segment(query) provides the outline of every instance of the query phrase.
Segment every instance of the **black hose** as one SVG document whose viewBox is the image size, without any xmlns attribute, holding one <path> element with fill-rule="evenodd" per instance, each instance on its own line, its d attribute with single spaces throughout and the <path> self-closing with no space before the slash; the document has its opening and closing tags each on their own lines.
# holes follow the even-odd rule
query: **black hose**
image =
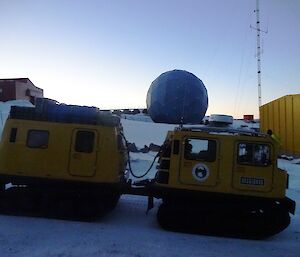
<svg viewBox="0 0 300 257">
<path fill-rule="evenodd" d="M 134 174 L 134 173 L 131 166 L 131 161 L 130 157 L 129 144 L 123 133 L 120 133 L 123 138 L 125 141 L 126 146 L 127 150 L 127 154 L 128 158 L 127 161 L 130 173 L 133 177 L 138 179 L 141 178 L 142 178 L 147 175 L 150 171 L 159 155 L 160 151 L 159 149 L 159 151 L 155 157 L 154 158 L 150 166 L 142 175 L 138 175 Z"/>
</svg>

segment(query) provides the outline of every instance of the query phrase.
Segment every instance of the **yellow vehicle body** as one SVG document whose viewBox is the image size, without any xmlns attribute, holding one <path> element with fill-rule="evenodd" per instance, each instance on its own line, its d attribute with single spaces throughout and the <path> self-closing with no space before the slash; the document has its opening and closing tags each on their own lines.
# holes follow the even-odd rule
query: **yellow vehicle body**
<svg viewBox="0 0 300 257">
<path fill-rule="evenodd" d="M 48 179 L 53 179 L 78 182 L 105 183 L 112 184 L 119 183 L 124 173 L 126 162 L 124 147 L 120 143 L 120 128 L 111 126 L 63 123 L 41 121 L 27 120 L 8 119 L 5 125 L 0 146 L 0 176 Z M 38 145 L 34 140 L 40 141 L 47 140 L 42 145 Z M 86 137 L 90 145 L 84 146 Z M 43 139 L 38 137 L 48 137 Z"/>
<path fill-rule="evenodd" d="M 284 195 L 288 182 L 288 176 L 286 171 L 277 168 L 277 157 L 278 149 L 277 142 L 268 135 L 251 131 L 208 127 L 192 128 L 180 128 L 169 132 L 160 155 L 159 164 L 152 190 L 155 197 L 162 199 L 162 203 L 159 207 L 157 214 L 157 219 L 160 226 L 168 230 L 246 238 L 264 238 L 280 232 L 290 224 L 290 213 L 295 214 L 295 202 Z"/>
<path fill-rule="evenodd" d="M 122 188 L 125 178 L 125 171 L 127 159 L 126 148 L 122 139 L 122 129 L 119 119 L 113 116 L 99 113 L 97 117 L 102 124 L 93 123 L 89 120 L 80 119 L 76 116 L 65 116 L 63 121 L 57 120 L 62 117 L 58 115 L 51 118 L 50 114 L 38 113 L 36 108 L 21 108 L 11 111 L 11 116 L 16 116 L 21 118 L 12 117 L 7 120 L 4 128 L 0 145 L 0 211 L 4 213 L 22 215 L 35 215 L 47 217 L 88 220 L 101 216 L 115 207 L 122 192 Z"/>
<path fill-rule="evenodd" d="M 160 163 L 166 162 L 170 164 L 165 167 L 161 164 L 157 176 L 163 175 L 166 178 L 162 184 L 158 178 L 156 185 L 163 187 L 177 189 L 239 195 L 273 198 L 284 198 L 287 181 L 287 173 L 277 167 L 277 159 L 278 147 L 276 142 L 270 136 L 252 136 L 240 133 L 221 133 L 183 129 L 184 130 L 170 131 L 168 134 L 166 140 L 171 145 L 171 151 L 169 156 L 161 156 Z M 186 145 L 188 141 L 200 141 L 205 142 L 214 142 L 214 148 L 213 159 L 204 158 L 200 156 L 193 158 L 188 158 L 185 154 Z M 268 158 L 264 163 L 246 162 L 242 162 L 238 157 L 241 146 L 250 146 L 265 147 L 268 152 Z M 204 179 L 199 179 L 193 175 L 193 170 L 198 165 L 202 165 L 210 174 Z M 203 153 L 209 149 L 204 149 Z"/>
</svg>

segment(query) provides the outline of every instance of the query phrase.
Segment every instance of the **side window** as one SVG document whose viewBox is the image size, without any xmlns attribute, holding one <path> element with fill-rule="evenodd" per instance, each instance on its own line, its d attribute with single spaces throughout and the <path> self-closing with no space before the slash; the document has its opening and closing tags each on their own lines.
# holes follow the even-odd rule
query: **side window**
<svg viewBox="0 0 300 257">
<path fill-rule="evenodd" d="M 48 148 L 49 136 L 49 132 L 44 130 L 29 130 L 27 136 L 27 146 L 30 148 L 39 148 L 44 149 Z"/>
<path fill-rule="evenodd" d="M 214 162 L 216 158 L 216 141 L 212 140 L 200 139 L 186 139 L 185 142 L 185 147 L 184 158 L 190 160 L 200 160 L 210 162 Z"/>
<path fill-rule="evenodd" d="M 16 142 L 17 130 L 17 128 L 12 128 L 10 133 L 10 137 L 9 142 Z"/>
<path fill-rule="evenodd" d="M 76 134 L 75 150 L 76 152 L 89 153 L 93 152 L 94 146 L 94 142 L 95 136 L 94 132 L 88 131 L 78 131 Z"/>
<path fill-rule="evenodd" d="M 171 144 L 173 143 L 168 140 L 166 140 L 163 145 L 161 149 L 162 155 L 162 157 L 165 157 L 170 158 L 171 152 Z"/>
<path fill-rule="evenodd" d="M 238 146 L 238 163 L 243 164 L 254 165 L 265 166 L 269 165 L 270 161 L 270 146 L 266 144 L 248 143 L 239 143 Z"/>
</svg>

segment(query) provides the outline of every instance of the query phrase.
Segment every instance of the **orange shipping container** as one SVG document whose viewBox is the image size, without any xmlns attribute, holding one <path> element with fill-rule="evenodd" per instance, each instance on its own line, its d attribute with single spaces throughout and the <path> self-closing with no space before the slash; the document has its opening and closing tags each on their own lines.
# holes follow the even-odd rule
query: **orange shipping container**
<svg viewBox="0 0 300 257">
<path fill-rule="evenodd" d="M 300 94 L 296 94 L 294 95 L 288 95 L 280 98 L 261 106 L 260 109 L 260 128 L 262 132 L 267 132 L 268 129 L 271 129 L 276 136 L 280 139 L 281 147 L 281 152 L 296 155 L 300 155 Z"/>
</svg>

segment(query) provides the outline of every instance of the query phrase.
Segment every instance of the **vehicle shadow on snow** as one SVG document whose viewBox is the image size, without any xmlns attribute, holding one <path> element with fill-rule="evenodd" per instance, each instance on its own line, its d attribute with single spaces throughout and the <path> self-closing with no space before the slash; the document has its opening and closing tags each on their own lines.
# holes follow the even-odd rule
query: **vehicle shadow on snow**
<svg viewBox="0 0 300 257">
<path fill-rule="evenodd" d="M 112 212 L 105 216 L 101 220 L 97 220 L 97 222 L 113 224 L 117 226 L 123 226 L 128 228 L 128 225 L 135 228 L 138 227 L 144 227 L 156 229 L 161 229 L 158 224 L 156 218 L 157 208 L 160 204 L 160 200 L 155 200 L 154 203 L 154 208 L 153 208 L 147 212 L 147 198 L 144 196 L 135 196 L 123 195 L 120 199 L 116 207 Z"/>
</svg>

